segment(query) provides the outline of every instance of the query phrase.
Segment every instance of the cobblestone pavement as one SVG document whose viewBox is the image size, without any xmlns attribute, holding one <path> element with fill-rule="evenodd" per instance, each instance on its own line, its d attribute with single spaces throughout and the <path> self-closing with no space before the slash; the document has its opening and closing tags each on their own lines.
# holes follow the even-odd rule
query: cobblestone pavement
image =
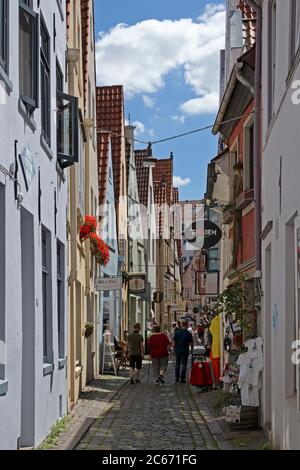
<svg viewBox="0 0 300 470">
<path fill-rule="evenodd" d="M 190 387 L 184 384 L 174 384 L 174 367 L 171 362 L 166 379 L 166 384 L 158 386 L 153 383 L 152 374 L 145 368 L 141 384 L 132 385 L 128 382 L 116 395 L 111 402 L 111 407 L 102 415 L 97 418 L 77 446 L 77 450 L 134 450 L 138 449 L 147 450 L 218 450 L 218 445 L 207 424 L 201 416 L 196 400 L 191 392 Z"/>
</svg>

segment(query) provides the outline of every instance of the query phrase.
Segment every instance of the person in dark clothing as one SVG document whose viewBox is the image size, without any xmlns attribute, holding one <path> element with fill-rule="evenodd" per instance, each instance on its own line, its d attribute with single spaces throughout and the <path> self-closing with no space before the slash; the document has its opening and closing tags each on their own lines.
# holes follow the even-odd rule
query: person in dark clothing
<svg viewBox="0 0 300 470">
<path fill-rule="evenodd" d="M 144 351 L 144 337 L 140 334 L 141 328 L 140 322 L 134 325 L 134 331 L 130 334 L 129 334 L 127 338 L 126 349 L 129 354 L 130 366 L 130 383 L 132 384 L 136 383 L 136 384 L 140 383 L 139 377 L 142 368 L 142 364 Z"/>
<path fill-rule="evenodd" d="M 191 346 L 191 351 L 193 351 L 194 344 L 192 335 L 188 330 L 188 321 L 182 321 L 181 329 L 176 331 L 173 340 L 173 349 L 175 352 L 176 359 L 175 374 L 175 378 L 178 383 L 180 379 L 182 383 L 186 383 L 187 364 L 189 355 L 189 350 Z"/>
</svg>

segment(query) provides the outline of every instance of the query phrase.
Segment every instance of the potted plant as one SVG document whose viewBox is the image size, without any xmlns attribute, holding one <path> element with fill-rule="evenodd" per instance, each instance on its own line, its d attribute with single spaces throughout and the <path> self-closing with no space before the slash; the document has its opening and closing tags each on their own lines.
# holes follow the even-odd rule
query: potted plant
<svg viewBox="0 0 300 470">
<path fill-rule="evenodd" d="M 95 255 L 97 263 L 101 265 L 106 266 L 108 263 L 110 258 L 109 253 L 109 249 L 105 242 L 95 233 L 92 233 L 90 237 L 91 245 L 91 251 L 93 255 Z"/>
<path fill-rule="evenodd" d="M 87 322 L 85 325 L 85 337 L 87 338 L 91 336 L 93 334 L 94 330 L 94 324 L 90 322 Z"/>
</svg>

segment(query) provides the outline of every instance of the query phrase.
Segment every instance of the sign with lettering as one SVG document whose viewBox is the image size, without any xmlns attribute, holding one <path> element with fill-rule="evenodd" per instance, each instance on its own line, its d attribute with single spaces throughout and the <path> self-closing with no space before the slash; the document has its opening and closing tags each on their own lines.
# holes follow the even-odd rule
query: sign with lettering
<svg viewBox="0 0 300 470">
<path fill-rule="evenodd" d="M 122 289 L 122 278 L 120 277 L 115 278 L 109 277 L 107 278 L 96 278 L 95 283 L 95 287 L 97 291 L 113 291 Z"/>
<path fill-rule="evenodd" d="M 27 191 L 29 190 L 32 180 L 36 173 L 35 165 L 32 156 L 32 154 L 30 146 L 26 144 L 21 151 L 19 156 L 21 164 L 23 174 Z"/>
<path fill-rule="evenodd" d="M 128 280 L 129 292 L 133 294 L 145 293 L 146 291 L 146 274 L 142 273 L 135 273 L 131 274 L 131 272 L 128 276 Z"/>
<path fill-rule="evenodd" d="M 188 242 L 190 246 L 189 249 L 194 249 L 198 250 L 210 248 L 218 244 L 222 237 L 222 232 L 220 228 L 214 223 L 208 220 L 199 220 L 185 230 L 185 238 Z"/>
</svg>

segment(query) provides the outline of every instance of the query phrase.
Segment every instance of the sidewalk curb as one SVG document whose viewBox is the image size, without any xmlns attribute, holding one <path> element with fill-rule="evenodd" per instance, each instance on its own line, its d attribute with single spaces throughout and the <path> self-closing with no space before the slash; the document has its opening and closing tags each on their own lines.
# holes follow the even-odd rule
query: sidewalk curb
<svg viewBox="0 0 300 470">
<path fill-rule="evenodd" d="M 59 448 L 58 450 L 74 450 L 79 443 L 83 438 L 84 436 L 89 430 L 97 418 L 103 415 L 110 407 L 112 401 L 119 392 L 128 384 L 128 380 L 126 378 L 123 383 L 113 391 L 107 395 L 107 402 L 103 403 L 103 407 L 99 407 L 99 411 L 97 412 L 97 416 L 91 416 L 87 415 L 79 425 L 76 431 L 68 438 L 64 442 Z M 99 379 L 105 377 L 103 374 Z M 69 424 L 72 425 L 72 423 Z"/>
<path fill-rule="evenodd" d="M 200 414 L 208 428 L 210 432 L 214 438 L 220 450 L 234 450 L 234 448 L 223 436 L 224 434 L 222 429 L 216 419 L 211 413 L 208 407 L 203 403 L 200 404 L 200 400 L 201 399 L 197 400 L 198 395 L 197 392 L 198 392 L 196 388 L 192 386 L 189 386 Z"/>
</svg>

